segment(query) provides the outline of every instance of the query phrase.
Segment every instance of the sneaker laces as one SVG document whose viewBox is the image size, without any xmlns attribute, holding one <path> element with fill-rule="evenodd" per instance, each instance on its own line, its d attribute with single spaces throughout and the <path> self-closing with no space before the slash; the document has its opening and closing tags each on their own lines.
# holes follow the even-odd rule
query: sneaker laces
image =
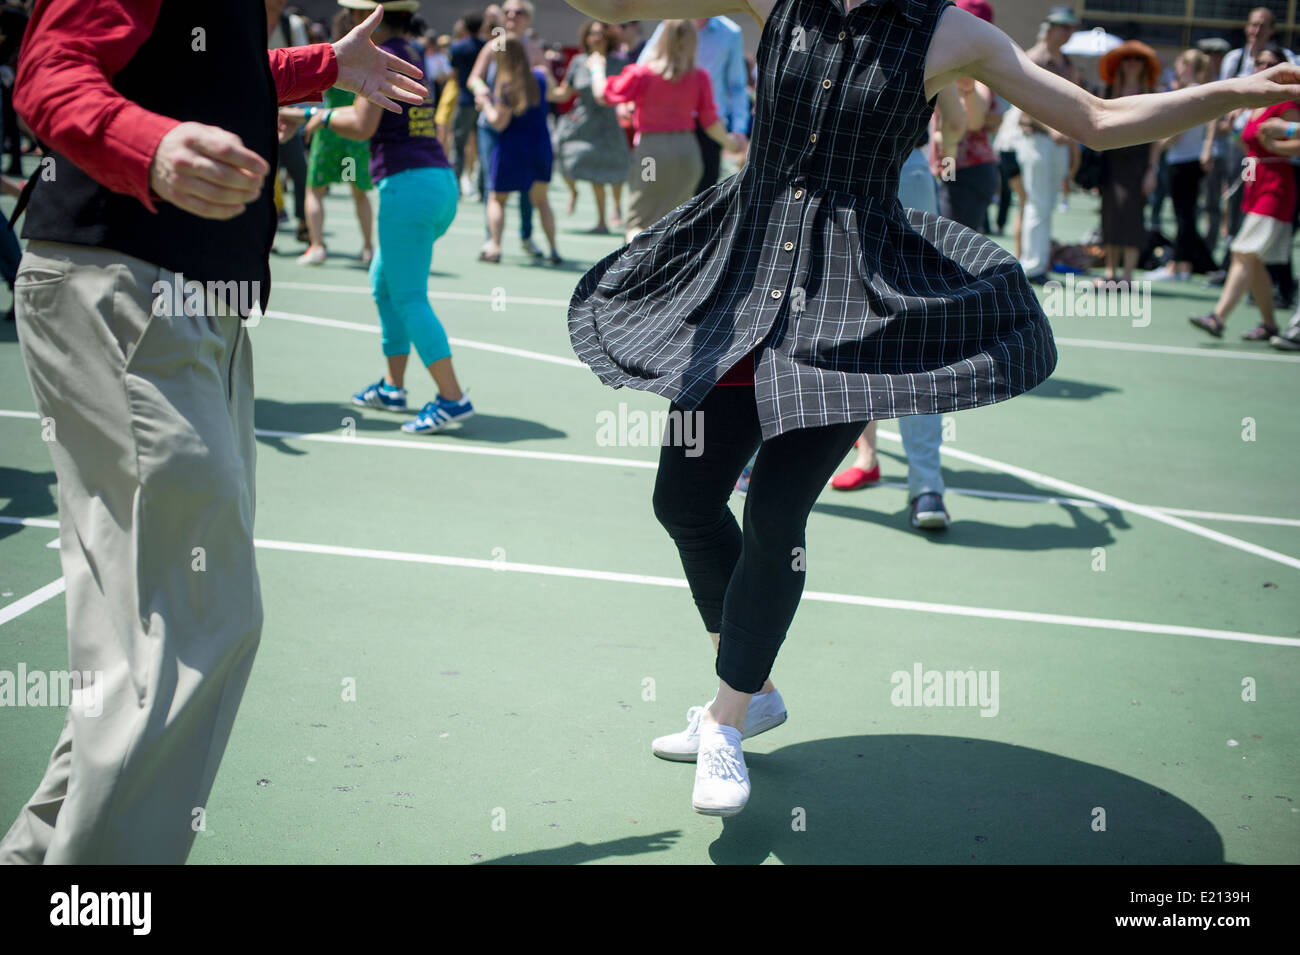
<svg viewBox="0 0 1300 955">
<path fill-rule="evenodd" d="M 686 732 L 686 736 L 698 736 L 700 723 L 706 706 L 691 706 L 687 712 L 688 726 Z"/>
<path fill-rule="evenodd" d="M 743 764 L 735 755 L 730 745 L 717 748 L 701 749 L 697 759 L 703 763 L 702 774 L 709 778 L 740 783 L 744 783 L 746 779 Z"/>
</svg>

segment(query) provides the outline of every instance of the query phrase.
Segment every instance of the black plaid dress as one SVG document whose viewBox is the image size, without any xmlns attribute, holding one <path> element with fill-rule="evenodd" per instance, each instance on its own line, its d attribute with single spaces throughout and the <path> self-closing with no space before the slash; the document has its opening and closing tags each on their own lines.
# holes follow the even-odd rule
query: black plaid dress
<svg viewBox="0 0 1300 955">
<path fill-rule="evenodd" d="M 569 306 L 569 331 L 575 352 L 607 385 L 652 391 L 693 410 L 727 370 L 753 350 L 755 398 L 765 440 L 796 428 L 968 409 L 1008 399 L 1035 387 L 1053 372 L 1057 354 L 1048 322 L 1017 260 L 990 240 L 947 219 L 902 207 L 896 196 L 900 170 L 932 114 L 924 93 L 925 59 L 931 37 L 948 0 L 869 0 L 844 16 L 839 0 L 778 0 L 763 32 L 758 56 L 759 86 L 749 162 L 741 172 L 688 201 L 592 268 L 580 282 Z"/>
</svg>

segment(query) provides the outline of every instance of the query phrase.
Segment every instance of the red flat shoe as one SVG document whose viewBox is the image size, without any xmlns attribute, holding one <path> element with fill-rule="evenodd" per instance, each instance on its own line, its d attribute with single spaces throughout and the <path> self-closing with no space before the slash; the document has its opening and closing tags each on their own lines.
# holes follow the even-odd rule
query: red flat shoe
<svg viewBox="0 0 1300 955">
<path fill-rule="evenodd" d="M 854 490 L 866 485 L 879 482 L 881 478 L 879 463 L 869 471 L 855 466 L 847 469 L 834 477 L 831 482 L 832 487 L 839 490 Z"/>
</svg>

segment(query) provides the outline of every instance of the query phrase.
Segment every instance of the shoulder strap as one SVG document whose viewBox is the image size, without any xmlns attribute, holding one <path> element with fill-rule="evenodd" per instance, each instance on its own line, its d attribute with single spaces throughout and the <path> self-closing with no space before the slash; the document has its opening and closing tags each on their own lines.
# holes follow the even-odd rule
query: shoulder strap
<svg viewBox="0 0 1300 955">
<path fill-rule="evenodd" d="M 12 230 L 27 206 L 42 171 L 39 165 L 25 184 L 19 196 L 14 210 L 9 220 L 9 225 Z"/>
</svg>

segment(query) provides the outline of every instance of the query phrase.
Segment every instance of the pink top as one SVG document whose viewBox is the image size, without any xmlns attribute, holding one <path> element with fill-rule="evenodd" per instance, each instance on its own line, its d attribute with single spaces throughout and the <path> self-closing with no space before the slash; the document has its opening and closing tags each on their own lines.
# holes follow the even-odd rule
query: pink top
<svg viewBox="0 0 1300 955">
<path fill-rule="evenodd" d="M 630 102 L 635 104 L 634 129 L 639 133 L 690 131 L 696 128 L 696 116 L 702 128 L 711 127 L 719 118 L 708 73 L 698 68 L 680 80 L 670 83 L 643 64 L 630 64 L 615 76 L 608 78 L 604 98 L 611 104 Z"/>
</svg>

